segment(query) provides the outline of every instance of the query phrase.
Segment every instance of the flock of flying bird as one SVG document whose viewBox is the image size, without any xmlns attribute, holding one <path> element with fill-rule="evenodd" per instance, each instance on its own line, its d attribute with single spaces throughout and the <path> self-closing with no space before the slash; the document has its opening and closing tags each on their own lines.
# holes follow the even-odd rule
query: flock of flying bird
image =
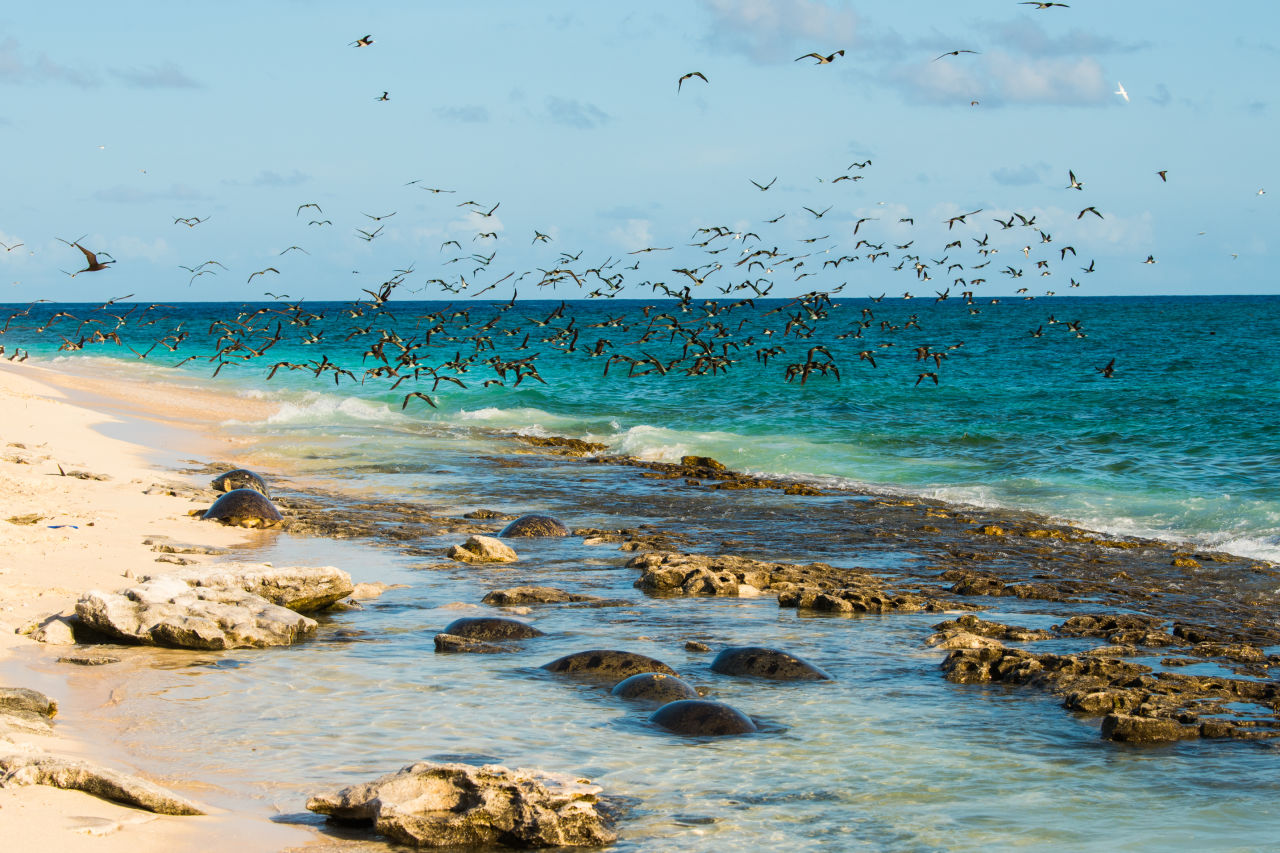
<svg viewBox="0 0 1280 853">
<path fill-rule="evenodd" d="M 939 385 L 945 361 L 960 355 L 961 341 L 930 341 L 928 310 L 961 310 L 974 321 L 1001 298 L 978 295 L 991 279 L 1065 276 L 1071 289 L 1097 268 L 1093 259 L 1083 264 L 1075 246 L 1059 243 L 1034 213 L 970 210 L 918 226 L 914 216 L 868 215 L 833 224 L 838 197 L 827 205 L 779 211 L 747 229 L 712 223 L 695 229 L 684 245 L 650 246 L 597 261 L 583 261 L 584 252 L 559 251 L 549 233 L 534 230 L 530 245 L 546 245 L 547 266 L 519 272 L 500 267 L 498 248 L 480 252 L 451 239 L 439 246 L 438 275 L 419 284 L 413 266 L 395 270 L 378 286 L 347 305 L 312 305 L 283 293 L 267 292 L 270 303 L 242 307 L 232 315 L 212 319 L 206 332 L 174 323 L 172 306 L 127 304 L 121 296 L 80 315 L 62 309 L 41 323 L 31 304 L 7 317 L 1 336 L 14 324 L 61 337 L 62 351 L 110 344 L 127 347 L 139 358 L 171 353 L 179 365 L 203 358 L 215 374 L 256 361 L 271 379 L 283 370 L 341 382 L 381 382 L 402 394 L 401 408 L 418 399 L 434 407 L 439 388 L 547 383 L 541 372 L 556 358 L 595 360 L 604 375 L 684 377 L 725 375 L 745 362 L 760 372 L 779 365 L 782 380 L 803 384 L 820 377 L 838 381 L 851 363 L 875 370 L 887 359 L 910 358 L 907 382 Z M 886 293 L 844 310 L 832 298 L 850 286 L 847 280 L 832 282 L 856 267 L 864 277 L 906 276 L 911 289 L 884 305 Z M 456 191 L 409 181 L 404 186 L 428 191 L 446 206 L 475 212 L 477 241 L 497 239 L 483 224 L 502 204 L 443 201 Z M 649 290 L 655 302 L 619 311 L 583 310 L 581 301 L 616 299 L 627 288 Z M 869 178 L 870 159 L 852 162 L 838 174 L 821 180 L 834 192 Z M 1050 316 L 1027 336 L 1030 340 L 1051 333 L 1086 337 L 1081 320 L 1059 322 Z M 372 242 L 399 212 L 359 212 L 369 224 L 352 236 Z M 789 300 L 770 299 L 772 288 L 810 278 L 825 285 Z M 434 287 L 453 301 L 430 312 L 402 299 Z M 64 239 L 84 255 L 89 265 L 71 275 L 108 269 L 114 259 Z M 194 279 L 231 271 L 217 259 L 181 268 Z M 535 317 L 516 305 L 520 292 L 546 303 L 556 307 Z M 281 344 L 293 354 L 308 346 L 317 358 L 271 360 L 272 350 Z M 749 182 L 765 200 L 778 183 L 778 176 Z M 505 283 L 513 288 L 510 300 L 475 300 Z M 303 202 L 293 216 L 326 216 L 318 203 Z M 280 263 L 247 273 L 247 279 L 283 275 Z M 1084 182 L 1071 170 L 1063 190 L 1084 191 Z M 177 216 L 173 224 L 194 227 L 205 219 Z M 788 218 L 803 225 L 801 238 L 782 223 Z M 1114 362 L 1094 369 L 1105 378 L 1115 375 Z M 1026 285 L 1015 292 L 1023 301 L 1037 298 Z M 1104 216 L 1091 204 L 1076 216 Z M 307 228 L 328 226 L 331 219 L 310 219 Z M 943 235 L 929 250 L 917 243 Z M 307 251 L 295 244 L 277 254 Z M 907 314 L 912 298 L 925 305 Z"/>
<path fill-rule="evenodd" d="M 915 384 L 939 384 L 943 365 L 964 343 L 908 341 L 927 334 L 919 312 L 891 317 L 880 295 L 863 304 L 853 320 L 832 301 L 849 283 L 825 284 L 856 264 L 869 275 L 903 274 L 932 304 L 959 303 L 972 319 L 999 299 L 978 297 L 982 285 L 996 277 L 1066 277 L 1070 289 L 1097 269 L 1093 259 L 1081 266 L 1076 247 L 1059 243 L 1033 213 L 970 210 L 917 229 L 914 216 L 861 216 L 845 225 L 827 218 L 840 199 L 826 206 L 781 211 L 748 229 L 713 223 L 697 228 L 684 245 L 650 246 L 595 262 L 549 246 L 547 267 L 502 274 L 497 251 L 471 251 L 456 239 L 441 243 L 437 275 L 414 287 L 414 266 L 396 270 L 364 299 L 319 311 L 285 294 L 265 293 L 275 301 L 213 320 L 206 333 L 183 328 L 162 305 L 143 306 L 112 299 L 80 318 L 62 310 L 39 324 L 29 305 L 7 317 L 1 336 L 15 323 L 62 336 L 62 351 L 108 344 L 126 346 L 140 358 L 199 345 L 208 347 L 175 363 L 205 359 L 219 371 L 265 358 L 268 380 L 282 370 L 353 382 L 383 381 L 394 391 L 409 383 L 401 409 L 417 398 L 432 406 L 440 385 L 518 386 L 527 380 L 546 384 L 537 361 L 548 356 L 599 360 L 603 376 L 701 376 L 726 374 L 739 363 L 782 364 L 781 378 L 803 384 L 818 376 L 840 380 L 840 357 L 874 369 L 894 351 L 913 353 Z M 578 322 L 569 299 L 615 299 L 626 289 L 648 289 L 663 298 L 638 310 Z M 435 311 L 414 315 L 390 300 L 433 287 L 456 301 Z M 471 242 L 498 243 L 501 228 L 483 229 L 501 205 L 468 200 L 457 204 L 480 223 Z M 791 285 L 811 276 L 826 285 L 776 305 L 760 304 L 780 281 Z M 64 242 L 83 254 L 87 266 L 67 275 L 104 271 L 116 262 L 107 252 L 88 250 L 80 240 Z M 368 222 L 351 236 L 366 242 L 377 240 L 397 212 L 361 213 Z M 544 316 L 530 317 L 514 310 L 520 290 L 560 304 Z M 852 163 L 838 175 L 818 180 L 833 188 L 867 179 L 870 159 Z M 270 361 L 268 353 L 280 343 L 317 348 L 318 359 Z M 308 229 L 334 225 L 317 202 L 303 202 L 293 216 L 308 213 Z M 213 259 L 182 268 L 194 279 L 230 270 Z M 513 289 L 510 301 L 464 302 L 506 283 Z M 1085 337 L 1081 321 L 1059 322 L 1050 315 L 1045 323 L 1079 339 Z M 443 198 L 456 192 L 413 180 L 405 184 Z M 845 52 L 797 56 L 827 66 Z M 173 224 L 195 228 L 210 217 L 174 217 Z M 1084 191 L 1083 181 L 1069 169 L 1064 190 Z M 247 280 L 283 272 L 273 264 L 249 273 Z M 551 244 L 551 234 L 534 229 L 531 245 Z M 774 188 L 776 178 L 749 182 L 763 194 Z M 1074 218 L 1105 217 L 1094 205 L 1087 205 Z M 1115 359 L 1095 371 L 1106 379 L 1115 376 Z M 708 79 L 697 70 L 678 78 L 677 91 L 692 78 Z M 945 236 L 929 250 L 916 244 L 932 238 L 935 231 Z M 641 266 L 672 257 L 655 275 Z M 350 44 L 360 49 L 375 43 L 367 34 Z M 1015 291 L 1024 300 L 1035 299 L 1029 284 Z M 1028 2 L 1040 10 L 1067 4 Z M 974 53 L 960 48 L 936 58 Z M 308 251 L 294 244 L 277 254 Z M 802 238 L 789 226 L 803 222 Z M 1028 338 L 1046 334 L 1042 323 Z M 577 289 L 566 300 L 560 287 Z M 828 328 L 833 317 L 847 326 Z M 908 289 L 901 300 L 919 298 Z"/>
</svg>

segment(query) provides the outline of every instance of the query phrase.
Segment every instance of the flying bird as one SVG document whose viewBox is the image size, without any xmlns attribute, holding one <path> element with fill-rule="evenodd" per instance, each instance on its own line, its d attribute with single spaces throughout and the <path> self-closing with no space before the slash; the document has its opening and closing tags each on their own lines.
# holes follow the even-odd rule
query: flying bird
<svg viewBox="0 0 1280 853">
<path fill-rule="evenodd" d="M 1167 182 L 1167 170 L 1159 170 L 1155 173 L 1161 178 L 1162 182 Z"/>
<path fill-rule="evenodd" d="M 935 62 L 947 56 L 958 56 L 961 54 L 977 54 L 980 52 L 966 49 L 958 49 L 943 53 L 934 59 Z"/>
<path fill-rule="evenodd" d="M 370 46 L 374 41 L 371 35 L 367 35 L 363 37 L 349 44 L 349 46 L 358 47 L 363 47 Z"/>
<path fill-rule="evenodd" d="M 1124 99 L 1126 103 L 1130 101 L 1129 95 L 1121 83 L 1118 83 L 1118 88 L 1114 94 L 1120 95 Z"/>
<path fill-rule="evenodd" d="M 427 395 L 421 392 L 412 392 L 404 397 L 402 404 L 402 411 L 406 408 L 410 399 L 419 398 L 423 400 L 433 408 L 437 408 L 435 402 Z"/>
<path fill-rule="evenodd" d="M 273 272 L 279 275 L 279 270 L 273 267 L 268 267 L 263 270 L 257 271 L 253 273 L 248 277 L 247 282 L 252 281 L 253 278 L 257 276 L 262 275 L 268 272 Z"/>
<path fill-rule="evenodd" d="M 87 263 L 87 267 L 74 273 L 66 273 L 71 277 L 84 272 L 99 271 L 107 269 L 109 265 L 115 262 L 113 258 L 106 261 L 100 261 L 95 253 L 85 248 L 76 240 L 67 244 L 80 250 L 85 256 Z M 110 259 L 110 255 L 106 253 L 99 253 L 105 255 Z"/>
<path fill-rule="evenodd" d="M 1038 10 L 1048 9 L 1054 7 L 1069 8 L 1068 4 L 1057 2 L 1039 2 L 1039 0 L 1022 0 L 1019 5 L 1033 5 Z"/>
<path fill-rule="evenodd" d="M 1084 185 L 1076 178 L 1073 171 L 1069 170 L 1069 185 L 1067 188 L 1071 189 L 1082 190 Z"/>
<path fill-rule="evenodd" d="M 752 184 L 762 191 L 768 190 L 776 181 L 778 177 L 774 176 L 776 177 L 767 183 L 763 185 L 757 182 L 752 179 L 749 179 Z"/>
<path fill-rule="evenodd" d="M 389 94 L 387 91 L 383 91 L 381 95 L 376 97 L 375 100 L 380 101 L 389 101 Z"/>
<path fill-rule="evenodd" d="M 1087 213 L 1092 213 L 1100 219 L 1104 218 L 1102 214 L 1096 210 L 1095 206 L 1088 206 L 1079 212 L 1077 216 L 1078 221 Z"/>
<path fill-rule="evenodd" d="M 843 56 L 845 52 L 842 48 L 829 55 L 824 56 L 816 52 L 811 52 L 795 59 L 794 61 L 799 61 L 802 59 L 811 57 L 817 60 L 815 64 L 819 65 L 832 63 L 837 56 Z"/>
<path fill-rule="evenodd" d="M 696 71 L 687 73 L 680 77 L 678 81 L 678 92 L 680 91 L 684 81 L 694 77 L 701 78 L 704 82 L 709 82 L 706 77 L 702 72 Z"/>
<path fill-rule="evenodd" d="M 1114 372 L 1115 358 L 1112 358 L 1105 367 L 1098 368 L 1093 368 L 1105 378 L 1110 378 L 1114 376 Z"/>
</svg>

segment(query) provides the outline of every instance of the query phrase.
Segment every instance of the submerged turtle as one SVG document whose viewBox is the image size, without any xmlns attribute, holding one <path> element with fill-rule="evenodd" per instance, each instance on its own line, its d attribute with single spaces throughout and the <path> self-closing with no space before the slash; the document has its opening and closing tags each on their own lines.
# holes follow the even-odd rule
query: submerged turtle
<svg viewBox="0 0 1280 853">
<path fill-rule="evenodd" d="M 687 699 L 674 701 L 662 706 L 649 717 L 650 723 L 677 734 L 697 736 L 718 736 L 746 734 L 758 731 L 756 724 L 747 716 L 731 706 L 719 702 L 697 699 Z"/>
<path fill-rule="evenodd" d="M 237 488 L 228 492 L 218 499 L 202 516 L 202 520 L 215 520 L 225 524 L 244 527 L 265 527 L 272 526 L 284 519 L 279 511 L 265 495 L 251 488 Z"/>
<path fill-rule="evenodd" d="M 270 499 L 270 491 L 264 479 L 252 471 L 245 469 L 237 469 L 221 474 L 212 481 L 211 486 L 215 491 L 224 492 L 229 492 L 236 489 L 247 488 L 258 492 Z"/>
<path fill-rule="evenodd" d="M 522 537 L 564 537 L 570 535 L 570 531 L 563 523 L 556 519 L 548 516 L 534 515 L 525 515 L 513 521 L 502 530 L 498 535 L 503 538 Z"/>
</svg>

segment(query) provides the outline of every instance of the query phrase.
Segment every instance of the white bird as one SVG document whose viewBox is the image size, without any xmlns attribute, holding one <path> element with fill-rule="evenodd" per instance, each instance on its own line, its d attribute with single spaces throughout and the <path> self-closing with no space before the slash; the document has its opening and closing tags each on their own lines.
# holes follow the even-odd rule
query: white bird
<svg viewBox="0 0 1280 853">
<path fill-rule="evenodd" d="M 1128 103 L 1130 99 L 1128 94 L 1121 83 L 1118 83 L 1118 88 L 1114 94 L 1120 95 Z"/>
</svg>

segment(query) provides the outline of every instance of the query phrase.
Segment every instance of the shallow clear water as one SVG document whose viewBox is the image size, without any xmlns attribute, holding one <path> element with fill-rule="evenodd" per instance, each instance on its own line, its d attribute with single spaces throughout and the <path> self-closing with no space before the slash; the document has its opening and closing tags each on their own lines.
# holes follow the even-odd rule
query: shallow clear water
<svg viewBox="0 0 1280 853">
<path fill-rule="evenodd" d="M 908 850 L 1061 849 L 1138 850 L 1262 849 L 1274 840 L 1268 809 L 1279 791 L 1274 745 L 1204 741 L 1137 749 L 1100 740 L 1096 720 L 1075 718 L 1038 691 L 950 684 L 938 670 L 943 654 L 920 645 L 938 616 L 805 617 L 769 599 L 648 599 L 630 587 L 636 572 L 622 567 L 628 555 L 575 540 L 520 542 L 521 563 L 497 568 L 446 566 L 366 545 L 282 538 L 253 552 L 253 559 L 340 564 L 360 579 L 408 584 L 355 611 L 328 616 L 316 641 L 286 649 L 199 653 L 122 650 L 123 663 L 73 676 L 78 681 L 125 678 L 112 703 L 81 725 L 123 729 L 119 742 L 148 773 L 218 786 L 198 793 L 214 805 L 293 815 L 312 792 L 371 778 L 424 757 L 497 762 L 587 775 L 629 805 L 618 850 L 829 849 Z M 563 654 L 589 648 L 622 648 L 659 657 L 693 683 L 758 720 L 760 734 L 720 739 L 682 738 L 647 725 L 647 711 L 611 697 L 604 688 L 553 678 L 537 667 Z M 511 655 L 434 654 L 431 637 L 456 617 L 489 611 L 476 603 L 487 589 L 519 583 L 546 583 L 632 602 L 621 608 L 539 607 L 522 616 L 547 633 Z M 712 645 L 770 645 L 800 655 L 831 672 L 834 682 L 787 684 L 721 676 L 709 671 L 711 655 L 684 651 L 691 637 Z M 1051 617 L 1006 610 L 988 616 L 1040 626 Z"/>
</svg>

